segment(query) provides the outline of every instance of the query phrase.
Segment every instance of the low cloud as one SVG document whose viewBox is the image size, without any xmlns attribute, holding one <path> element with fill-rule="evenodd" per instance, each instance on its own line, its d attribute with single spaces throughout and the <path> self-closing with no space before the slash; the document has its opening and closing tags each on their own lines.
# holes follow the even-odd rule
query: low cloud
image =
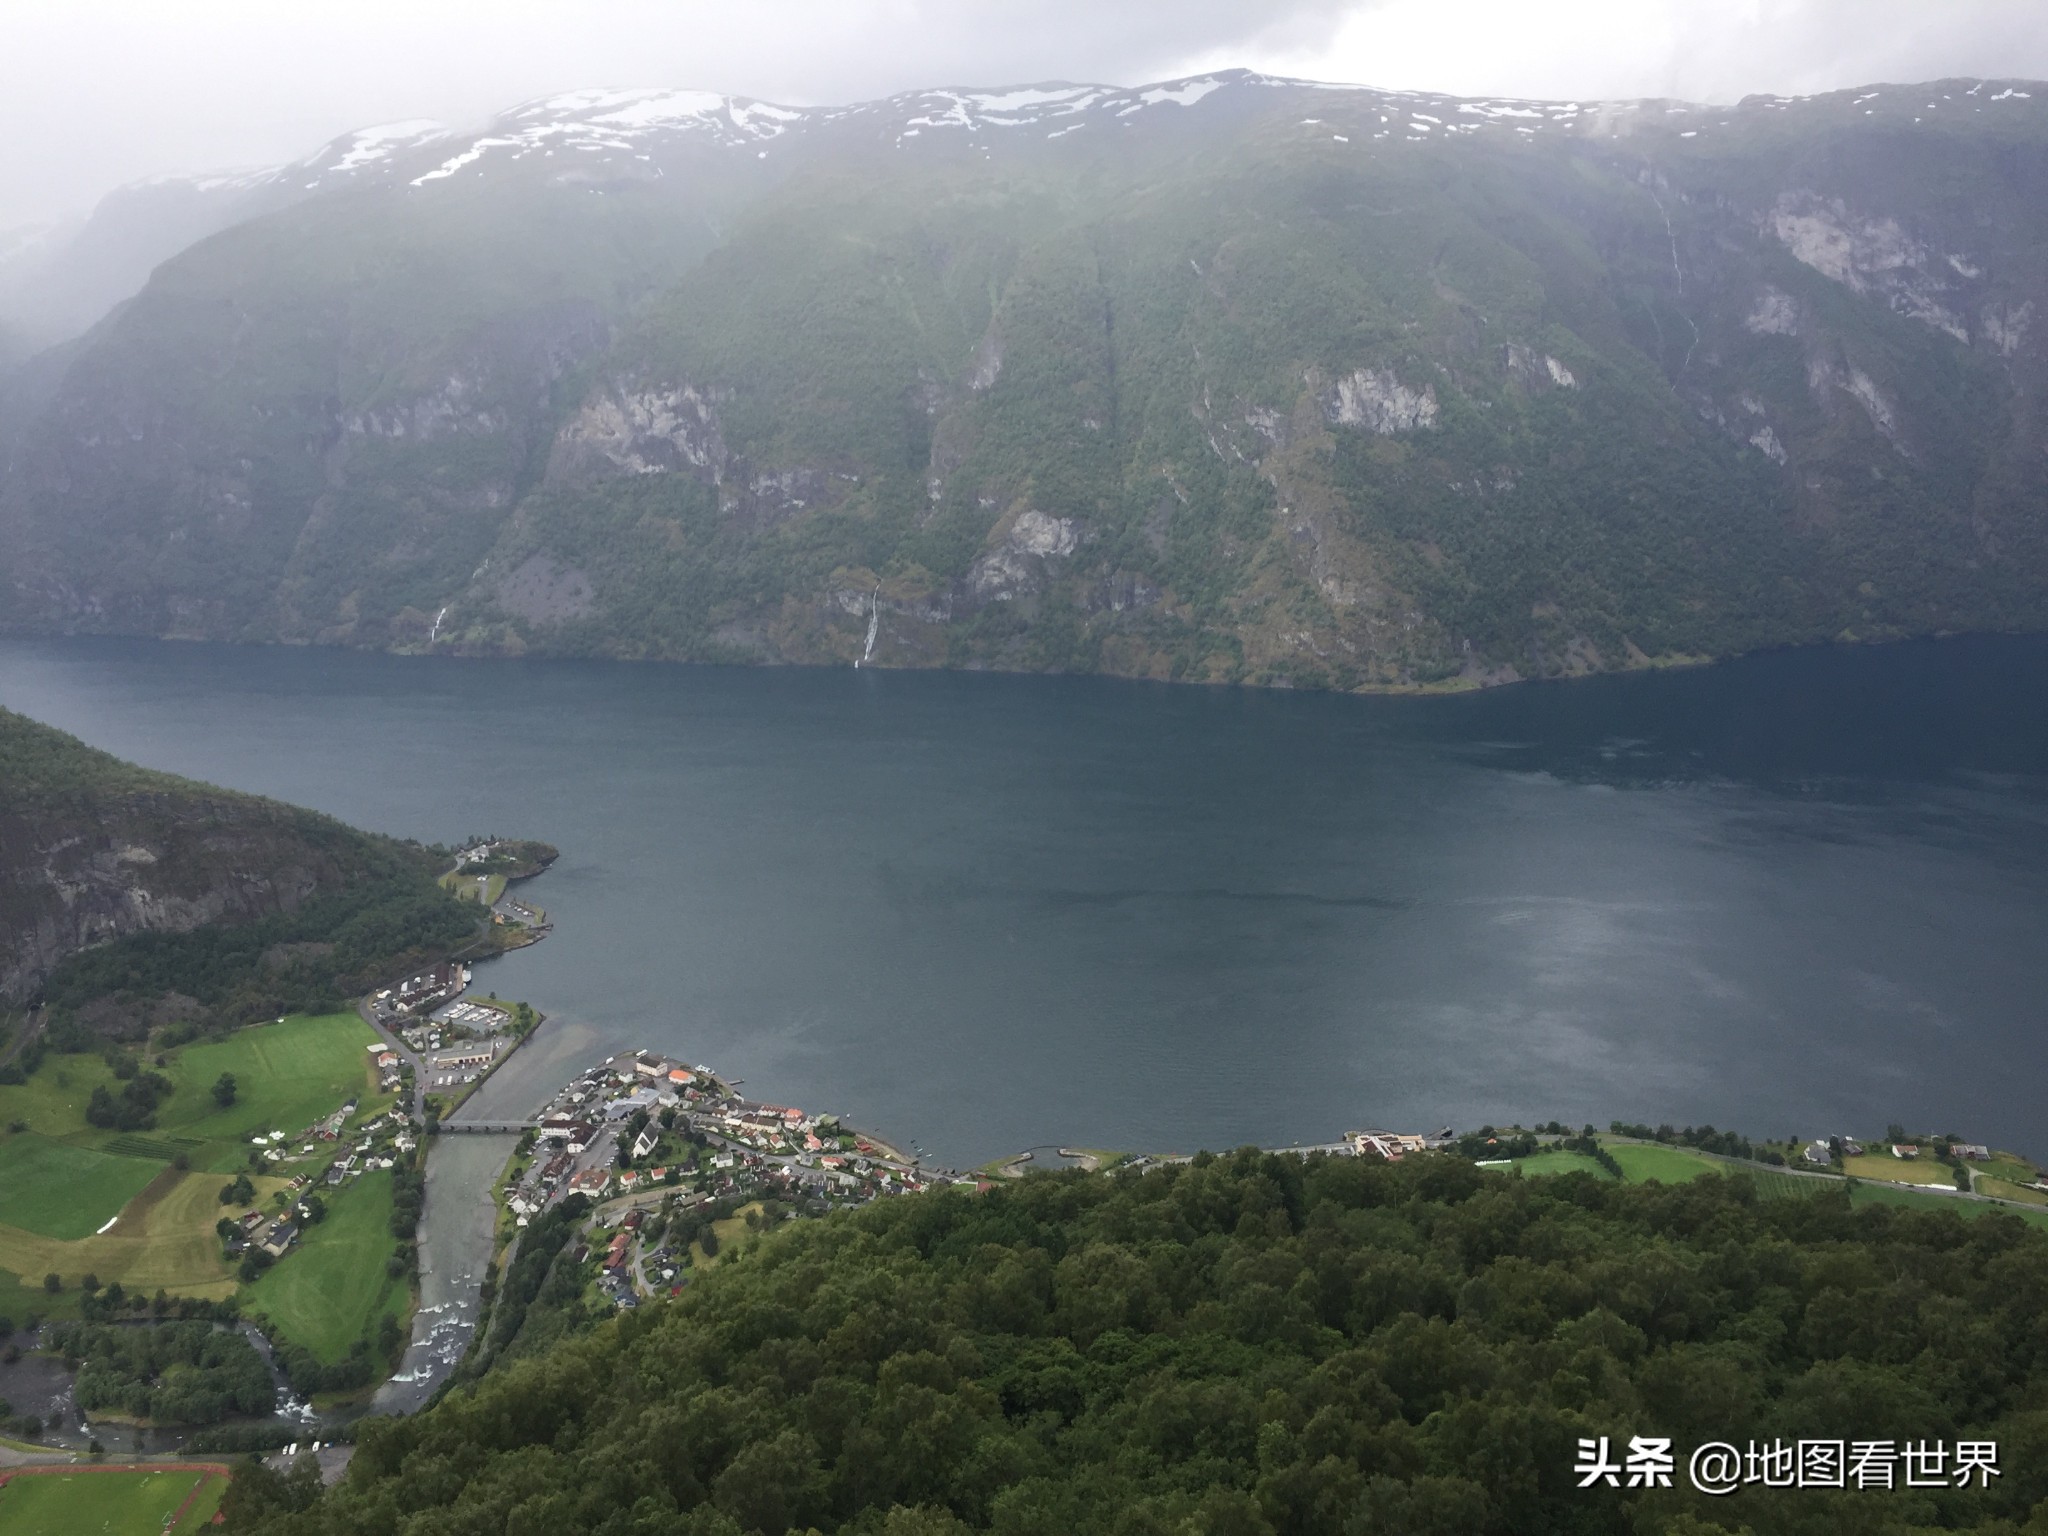
<svg viewBox="0 0 2048 1536">
<path fill-rule="evenodd" d="M 929 84 L 1010 84 L 1057 78 L 1131 84 L 1228 64 L 1385 85 L 1538 96 L 1666 95 L 1726 101 L 1754 91 L 1803 92 L 1884 79 L 2048 74 L 2048 7 L 2021 0 L 755 0 L 293 0 L 187 0 L 170 7 L 125 0 L 69 0 L 63 5 L 0 6 L 0 56 L 15 66 L 0 97 L 0 227 L 84 208 L 110 186 L 149 175 L 285 161 L 357 125 L 417 116 L 470 125 L 519 100 L 591 84 L 687 85 L 798 103 L 860 100 Z"/>
</svg>

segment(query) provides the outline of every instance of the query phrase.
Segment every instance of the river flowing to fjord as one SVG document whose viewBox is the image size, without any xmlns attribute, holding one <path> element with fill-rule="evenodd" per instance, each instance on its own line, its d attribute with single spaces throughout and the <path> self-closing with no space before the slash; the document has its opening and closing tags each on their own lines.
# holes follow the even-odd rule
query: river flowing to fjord
<svg viewBox="0 0 2048 1536">
<path fill-rule="evenodd" d="M 525 1114 L 573 1068 L 625 1046 L 652 1046 L 745 1079 L 748 1094 L 836 1112 L 960 1167 L 1033 1143 L 1167 1150 L 1325 1140 L 1360 1124 L 1419 1129 L 1516 1120 L 1713 1122 L 1762 1136 L 1877 1130 L 1894 1120 L 2048 1154 L 2039 1105 L 2048 1039 L 2048 640 L 1989 638 L 1768 655 L 1718 667 L 1424 700 L 1162 687 L 1098 679 L 445 659 L 102 640 L 0 641 L 0 702 L 139 762 L 317 807 L 363 826 L 436 841 L 495 831 L 557 843 L 561 862 L 526 889 L 558 922 L 547 942 L 479 970 L 478 983 L 535 1002 L 552 1020 L 488 1087 L 492 1113 Z"/>
</svg>

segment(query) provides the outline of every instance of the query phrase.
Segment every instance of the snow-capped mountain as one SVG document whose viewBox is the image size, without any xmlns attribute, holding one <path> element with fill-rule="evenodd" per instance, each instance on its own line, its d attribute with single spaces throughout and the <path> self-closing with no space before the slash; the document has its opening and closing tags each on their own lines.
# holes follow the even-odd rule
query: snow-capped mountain
<svg viewBox="0 0 2048 1536">
<path fill-rule="evenodd" d="M 1552 136 L 1649 136 L 1681 142 L 1708 141 L 1743 120 L 1800 106 L 1806 98 L 1757 98 L 1734 108 L 1675 102 L 1594 102 L 1468 98 L 1225 71 L 1133 87 L 1058 82 L 987 89 L 934 88 L 851 105 L 803 107 L 687 88 L 583 89 L 516 105 L 479 129 L 459 129 L 427 119 L 359 128 L 284 166 L 158 178 L 116 190 L 81 224 L 0 238 L 0 325 L 46 344 L 79 331 L 140 286 L 157 264 L 210 233 L 319 195 L 384 187 L 429 196 L 509 181 L 595 186 L 656 181 L 713 157 L 734 171 L 747 159 L 772 179 L 820 157 L 884 148 L 906 155 L 997 159 L 1102 149 L 1123 141 L 1195 136 L 1267 112 L 1278 98 L 1301 105 L 1294 131 L 1340 144 L 1419 144 L 1474 138 L 1537 140 Z M 1843 117 L 1917 123 L 1943 113 L 1953 122 L 2019 108 L 2033 99 L 2024 82 L 1962 82 L 1959 89 L 1893 85 L 1830 97 Z"/>
<path fill-rule="evenodd" d="M 2048 433 L 2048 97 L 2027 82 L 1952 81 L 1719 105 L 1469 99 L 1224 72 L 1132 88 L 1070 83 L 923 90 L 850 106 L 803 107 L 682 89 L 581 90 L 525 103 L 472 130 L 414 121 L 355 131 L 284 167 L 124 188 L 41 267 L 72 283 L 72 322 L 142 286 L 87 333 L 19 368 L 0 405 L 0 626 L 518 652 L 1068 668 L 1402 689 L 1634 666 L 1835 636 L 2048 626 L 2048 519 L 2036 470 Z"/>
</svg>

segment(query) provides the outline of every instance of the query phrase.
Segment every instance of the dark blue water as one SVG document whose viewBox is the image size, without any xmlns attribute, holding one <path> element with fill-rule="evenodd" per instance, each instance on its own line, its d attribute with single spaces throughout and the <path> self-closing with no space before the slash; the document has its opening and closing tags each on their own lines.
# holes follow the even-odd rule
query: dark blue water
<svg viewBox="0 0 2048 1536">
<path fill-rule="evenodd" d="M 743 1077 L 751 1094 L 845 1114 L 959 1166 L 1042 1142 L 1149 1149 L 1321 1140 L 1366 1123 L 1407 1130 L 1514 1120 L 1711 1122 L 1773 1137 L 1913 1125 L 2048 1153 L 2039 1106 L 2048 1060 L 2048 640 L 1975 639 L 1763 656 L 1723 667 L 1427 699 L 1364 699 L 1053 678 L 399 658 L 332 651 L 99 642 L 0 642 L 0 701 L 137 761 L 315 806 L 367 827 L 444 842 L 489 830 L 548 839 L 564 856 L 529 892 L 557 918 L 556 936 L 481 975 L 555 1020 L 492 1086 L 493 1110 L 526 1111 L 572 1067 L 625 1046 L 655 1046 Z"/>
</svg>

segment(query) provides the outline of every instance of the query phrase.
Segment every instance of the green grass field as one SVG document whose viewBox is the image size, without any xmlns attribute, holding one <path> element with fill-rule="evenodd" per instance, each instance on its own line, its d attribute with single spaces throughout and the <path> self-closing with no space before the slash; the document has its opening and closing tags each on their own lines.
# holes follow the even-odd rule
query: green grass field
<svg viewBox="0 0 2048 1536">
<path fill-rule="evenodd" d="M 0 1138 L 0 1223 L 52 1238 L 72 1240 L 89 1237 L 164 1171 L 162 1162 L 115 1155 L 26 1132 Z"/>
<path fill-rule="evenodd" d="M 401 1313 L 407 1298 L 402 1284 L 388 1276 L 386 1265 L 396 1243 L 389 1228 L 393 1209 L 391 1173 L 374 1171 L 333 1190 L 320 1190 L 329 1207 L 325 1221 L 305 1229 L 298 1248 L 277 1263 L 244 1292 L 247 1310 L 264 1315 L 282 1336 L 328 1362 L 339 1359 L 383 1312 Z"/>
<path fill-rule="evenodd" d="M 2033 1182 L 2041 1176 L 2032 1165 L 2008 1153 L 1995 1152 L 1989 1160 L 1971 1165 L 1982 1174 L 2023 1186 Z"/>
<path fill-rule="evenodd" d="M 1932 1158 L 1904 1159 L 1895 1158 L 1887 1153 L 1868 1153 L 1844 1159 L 1842 1165 L 1846 1173 L 1860 1179 L 1955 1187 L 1952 1172 L 1946 1164 Z"/>
<path fill-rule="evenodd" d="M 94 1087 L 119 1088 L 105 1062 L 95 1055 L 53 1055 L 26 1084 L 0 1086 L 0 1124 L 22 1122 L 35 1134 L 73 1146 L 166 1162 L 183 1153 L 198 1170 L 235 1171 L 244 1165 L 249 1137 L 260 1128 L 298 1132 L 352 1098 L 359 1101 L 364 1118 L 389 1108 L 390 1095 L 376 1095 L 366 1047 L 378 1037 L 354 1012 L 300 1017 L 235 1032 L 224 1040 L 195 1043 L 170 1053 L 162 1071 L 175 1090 L 160 1106 L 153 1131 L 125 1133 L 91 1127 L 84 1115 Z M 225 1072 L 236 1077 L 237 1102 L 221 1111 L 211 1096 L 212 1085 Z"/>
<path fill-rule="evenodd" d="M 1874 1205 L 1894 1205 L 1922 1211 L 1949 1211 L 1968 1219 L 1980 1218 L 1996 1212 L 2014 1216 L 2031 1224 L 2048 1227 L 2048 1209 L 2019 1208 L 1883 1184 L 1858 1182 L 1851 1193 L 1852 1205 L 1859 1208 Z"/>
<path fill-rule="evenodd" d="M 126 1289 L 220 1299 L 233 1291 L 236 1282 L 222 1257 L 214 1226 L 223 1214 L 240 1212 L 244 1207 L 222 1207 L 216 1199 L 222 1180 L 218 1174 L 180 1173 L 159 1164 L 141 1164 L 158 1175 L 140 1195 L 124 1207 L 113 1229 L 68 1242 L 11 1226 L 0 1226 L 0 1268 L 18 1277 L 26 1298 L 0 1282 L 0 1296 L 17 1309 L 8 1313 L 18 1319 L 32 1311 L 44 1316 L 68 1315 L 75 1309 L 78 1278 L 89 1271 L 107 1284 L 118 1280 Z M 285 1179 L 256 1177 L 257 1207 L 269 1210 L 274 1193 L 286 1187 Z M 53 1300 L 41 1289 L 42 1276 L 53 1271 L 61 1276 L 66 1289 Z"/>
<path fill-rule="evenodd" d="M 713 1267 L 728 1255 L 751 1234 L 747 1226 L 746 1217 L 749 1212 L 758 1212 L 762 1209 L 761 1202 L 752 1202 L 736 1211 L 731 1217 L 713 1223 L 712 1228 L 719 1244 L 718 1254 L 706 1257 L 700 1240 L 692 1243 L 691 1254 L 692 1266 L 700 1269 Z"/>
<path fill-rule="evenodd" d="M 1572 1172 L 1587 1172 L 1600 1179 L 1611 1179 L 1612 1175 L 1593 1158 L 1584 1153 L 1552 1148 L 1518 1160 L 1514 1163 L 1514 1170 L 1530 1176 L 1562 1174 Z"/>
<path fill-rule="evenodd" d="M 249 1136 L 265 1128 L 296 1133 L 353 1097 L 359 1100 L 366 1115 L 386 1108 L 390 1096 L 375 1096 L 366 1047 L 379 1038 L 355 1013 L 293 1017 L 282 1023 L 243 1029 L 223 1040 L 192 1044 L 174 1055 L 166 1072 L 177 1088 L 158 1115 L 158 1135 L 202 1138 L 209 1144 L 204 1154 L 194 1153 L 193 1165 L 228 1172 L 243 1166 Z M 210 1088 L 223 1073 L 233 1074 L 237 1087 L 237 1101 L 224 1111 L 215 1107 Z"/>
<path fill-rule="evenodd" d="M 1725 1172 L 1728 1166 L 1689 1150 L 1661 1145 L 1622 1143 L 1612 1143 L 1606 1147 L 1631 1183 L 1653 1180 L 1666 1183 L 1684 1182 L 1708 1173 Z"/>
<path fill-rule="evenodd" d="M 119 1088 L 103 1059 L 88 1055 L 62 1055 L 49 1057 L 43 1066 L 24 1084 L 0 1085 L 0 1124 L 23 1122 L 33 1131 L 50 1137 L 63 1137 L 89 1130 L 84 1114 L 94 1087 Z"/>
<path fill-rule="evenodd" d="M 1762 1198 L 1807 1198 L 1843 1187 L 1843 1181 L 1806 1176 L 1766 1167 L 1736 1169 L 1730 1166 L 1726 1171 L 1748 1173 Z"/>
<path fill-rule="evenodd" d="M 170 1536 L 165 1524 L 204 1480 L 223 1484 L 217 1473 L 175 1468 L 119 1472 L 103 1470 L 17 1476 L 0 1488 L 0 1528 L 10 1536 Z M 202 1529 L 218 1506 L 221 1488 L 202 1489 L 174 1530 L 188 1534 Z"/>
<path fill-rule="evenodd" d="M 2027 1204 L 2048 1207 L 2048 1194 L 2004 1179 L 1980 1176 L 1976 1181 L 1975 1189 L 1977 1193 Z"/>
<path fill-rule="evenodd" d="M 454 892 L 462 901 L 478 901 L 479 878 L 476 874 L 451 872 L 440 877 L 440 882 L 444 888 Z M 508 880 L 502 873 L 481 877 L 485 883 L 482 899 L 485 906 L 494 905 L 503 895 Z"/>
</svg>

